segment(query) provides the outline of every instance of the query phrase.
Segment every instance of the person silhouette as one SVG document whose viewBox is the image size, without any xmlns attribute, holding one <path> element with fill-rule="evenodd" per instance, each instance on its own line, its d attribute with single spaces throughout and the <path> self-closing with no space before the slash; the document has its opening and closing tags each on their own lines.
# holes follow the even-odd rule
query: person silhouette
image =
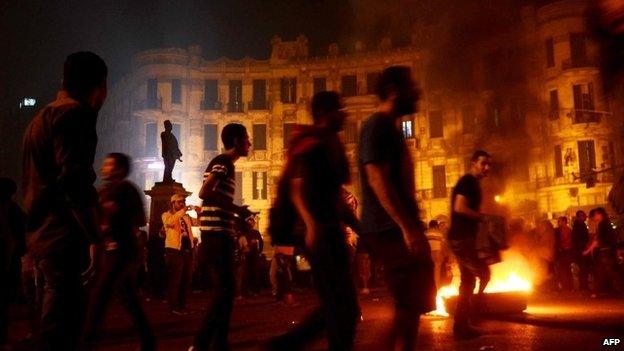
<svg viewBox="0 0 624 351">
<path fill-rule="evenodd" d="M 169 120 L 165 120 L 164 123 L 165 131 L 161 132 L 162 151 L 162 155 L 164 162 L 165 170 L 164 168 L 163 182 L 170 183 L 174 181 L 172 177 L 172 172 L 175 165 L 176 160 L 180 160 L 182 162 L 181 158 L 182 154 L 180 150 L 178 145 L 178 141 L 175 136 L 172 132 L 172 124 Z"/>
</svg>

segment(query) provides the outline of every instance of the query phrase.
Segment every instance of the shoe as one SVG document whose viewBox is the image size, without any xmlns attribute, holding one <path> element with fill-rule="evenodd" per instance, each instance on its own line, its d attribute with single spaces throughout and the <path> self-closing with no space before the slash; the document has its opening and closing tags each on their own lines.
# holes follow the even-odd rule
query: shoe
<svg viewBox="0 0 624 351">
<path fill-rule="evenodd" d="M 183 316 L 181 315 L 186 315 L 189 313 L 184 310 L 179 309 L 175 309 L 171 311 L 173 314 Z"/>
<path fill-rule="evenodd" d="M 370 294 L 370 290 L 368 288 L 364 288 L 360 290 L 360 294 L 363 295 L 368 295 Z"/>
<path fill-rule="evenodd" d="M 480 337 L 483 333 L 479 329 L 474 327 L 470 325 L 454 325 L 453 330 L 454 338 L 457 340 L 465 340 L 474 339 Z"/>
</svg>

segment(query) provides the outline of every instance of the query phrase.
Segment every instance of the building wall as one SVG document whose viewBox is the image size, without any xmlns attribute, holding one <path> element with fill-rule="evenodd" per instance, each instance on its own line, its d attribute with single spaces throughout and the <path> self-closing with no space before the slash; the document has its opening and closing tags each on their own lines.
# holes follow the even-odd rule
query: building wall
<svg viewBox="0 0 624 351">
<path fill-rule="evenodd" d="M 151 50 L 135 56 L 133 72 L 113 88 L 100 120 L 101 153 L 119 149 L 132 155 L 136 163 L 135 180 L 142 188 L 148 188 L 162 176 L 161 158 L 145 154 L 146 123 L 156 123 L 160 134 L 165 118 L 180 125 L 180 147 L 184 155 L 182 163 L 177 163 L 174 177 L 193 193 L 191 202 L 198 203 L 197 195 L 205 166 L 219 151 L 204 151 L 204 124 L 217 124 L 217 136 L 227 123 L 238 122 L 246 126 L 253 140 L 253 124 L 266 124 L 266 150 L 253 150 L 249 156 L 236 162 L 237 171 L 242 173 L 242 200 L 253 209 L 261 211 L 260 228 L 263 233 L 267 225 L 268 211 L 284 161 L 284 123 L 311 123 L 308 107 L 315 77 L 326 77 L 326 89 L 341 91 L 341 76 L 357 75 L 357 95 L 345 98 L 349 115 L 347 122 L 359 129 L 362 123 L 375 109 L 376 97 L 367 93 L 367 74 L 381 71 L 387 66 L 401 64 L 410 66 L 424 91 L 418 113 L 405 119 L 412 122 L 413 137 L 406 139 L 414 160 L 417 194 L 424 219 L 448 214 L 450 192 L 457 179 L 467 171 L 469 157 L 476 148 L 484 148 L 492 152 L 501 173 L 488 180 L 486 202 L 493 203 L 494 195 L 499 195 L 515 216 L 555 216 L 576 207 L 603 204 L 611 183 L 608 174 L 599 177 L 596 187 L 588 189 L 571 173 L 578 173 L 578 155 L 565 165 L 563 177 L 555 177 L 554 147 L 558 145 L 578 153 L 578 140 L 594 140 L 597 167 L 603 162 L 602 147 L 614 144 L 616 160 L 621 158 L 622 145 L 616 135 L 621 117 L 609 112 L 609 107 L 601 92 L 595 45 L 587 41 L 588 60 L 578 67 L 570 67 L 570 33 L 585 32 L 584 1 L 563 1 L 539 8 L 526 7 L 522 12 L 522 25 L 512 32 L 492 36 L 490 42 L 479 44 L 482 55 L 501 49 L 518 53 L 510 65 L 524 74 L 496 88 L 486 84 L 489 67 L 482 62 L 468 75 L 476 77 L 474 90 L 465 92 L 429 89 L 424 67 L 431 58 L 426 50 L 414 47 L 388 48 L 386 43 L 380 49 L 339 54 L 333 48 L 327 56 L 308 56 L 307 39 L 300 37 L 293 41 L 283 41 L 278 37 L 273 38 L 271 59 L 265 60 L 244 59 L 207 61 L 201 58 L 201 48 Z M 574 110 L 572 85 L 593 83 L 595 107 L 601 121 L 589 123 L 573 123 Z M 525 124 L 513 121 L 497 132 L 488 127 L 488 103 L 499 98 L 505 103 L 498 112 L 504 118 L 522 114 Z M 205 79 L 218 79 L 218 93 L 222 108 L 217 110 L 201 109 Z M 266 79 L 269 109 L 250 110 L 248 104 L 252 99 L 253 79 Z M 242 80 L 243 112 L 228 112 L 229 80 Z M 281 103 L 280 98 L 280 80 L 289 77 L 296 78 L 297 97 L 293 103 Z M 357 145 L 351 140 L 344 140 L 354 176 L 350 189 L 359 196 L 359 184 L 356 155 Z M 253 172 L 267 172 L 267 199 L 253 199 Z M 146 108 L 147 79 L 158 80 L 158 97 L 163 103 L 155 108 Z M 431 116 L 438 116 L 435 111 L 440 111 L 443 119 L 443 137 L 430 138 Z M 434 191 L 433 168 L 444 165 L 446 192 Z M 559 119 L 549 119 L 550 89 L 557 89 L 559 96 Z M 182 104 L 171 104 L 171 79 L 182 79 Z M 467 108 L 473 109 L 476 122 L 474 130 L 466 132 L 464 113 Z M 545 41 L 553 38 L 554 66 L 547 69 Z M 519 168 L 527 177 L 509 176 Z M 512 109 L 516 100 L 521 101 L 516 112 Z M 517 134 L 513 129 L 524 130 Z"/>
</svg>

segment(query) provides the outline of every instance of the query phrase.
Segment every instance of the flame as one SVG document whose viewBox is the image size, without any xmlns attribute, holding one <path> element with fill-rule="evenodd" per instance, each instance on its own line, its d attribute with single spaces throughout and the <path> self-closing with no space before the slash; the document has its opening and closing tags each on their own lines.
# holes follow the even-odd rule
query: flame
<svg viewBox="0 0 624 351">
<path fill-rule="evenodd" d="M 511 251 L 503 252 L 503 261 L 491 266 L 491 278 L 485 290 L 486 293 L 509 292 L 514 291 L 531 292 L 533 287 L 532 283 L 536 278 L 527 260 L 521 254 Z M 436 297 L 436 310 L 431 314 L 438 316 L 448 316 L 444 303 L 445 298 L 458 295 L 460 282 L 459 270 L 455 265 L 453 268 L 453 278 L 450 284 L 439 288 Z M 478 287 L 478 283 L 474 291 L 476 294 Z"/>
</svg>

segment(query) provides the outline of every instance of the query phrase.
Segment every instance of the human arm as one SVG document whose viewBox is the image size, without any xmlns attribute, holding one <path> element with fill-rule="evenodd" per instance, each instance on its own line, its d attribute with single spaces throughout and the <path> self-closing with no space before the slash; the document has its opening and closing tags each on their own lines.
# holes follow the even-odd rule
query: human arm
<svg viewBox="0 0 624 351">
<path fill-rule="evenodd" d="M 467 197 L 461 194 L 456 194 L 453 204 L 453 212 L 461 214 L 467 217 L 479 220 L 483 219 L 483 215 L 477 211 L 472 210 L 469 206 L 469 203 Z"/>
<path fill-rule="evenodd" d="M 290 182 L 291 196 L 291 200 L 300 217 L 306 226 L 305 241 L 307 249 L 313 248 L 316 238 L 318 230 L 318 224 L 311 213 L 303 195 L 304 191 L 304 179 L 299 177 L 297 178 L 293 178 Z"/>
</svg>

